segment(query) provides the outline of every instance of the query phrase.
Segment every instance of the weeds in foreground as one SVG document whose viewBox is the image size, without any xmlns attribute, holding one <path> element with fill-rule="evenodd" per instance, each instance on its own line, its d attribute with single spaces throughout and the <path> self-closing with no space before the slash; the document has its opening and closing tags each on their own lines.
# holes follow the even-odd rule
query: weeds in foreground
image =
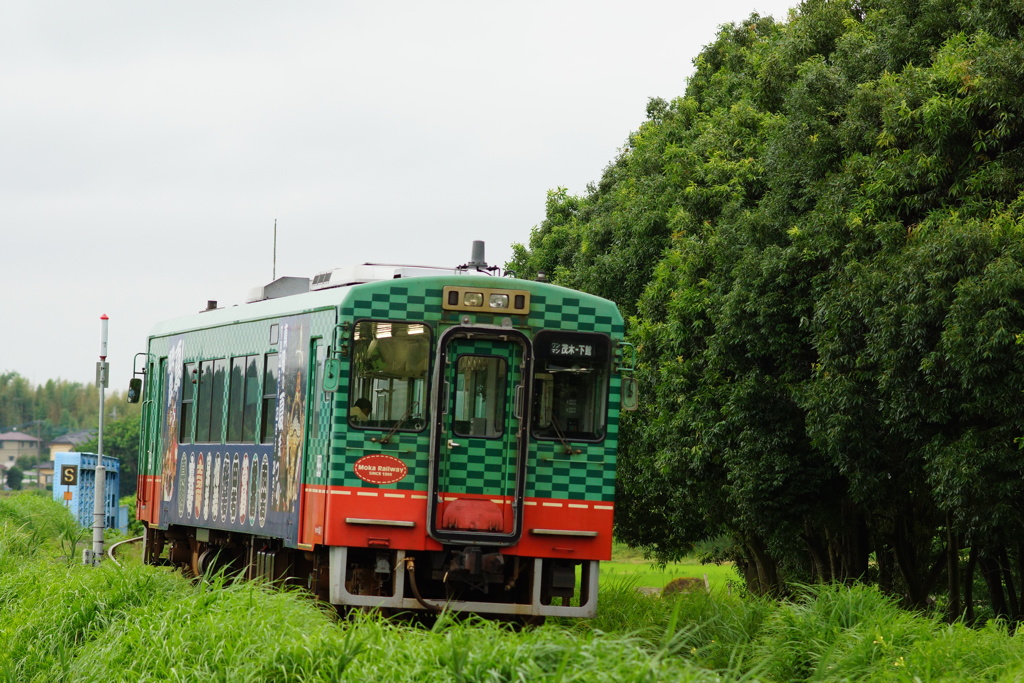
<svg viewBox="0 0 1024 683">
<path fill-rule="evenodd" d="M 41 535 L 52 539 L 57 525 L 42 533 L 52 515 L 63 512 L 34 502 L 9 504 L 0 502 L 0 673 L 0 681 L 179 681 L 203 679 L 230 681 L 665 681 L 715 681 L 1018 680 L 1024 677 L 1024 641 L 996 621 L 978 630 L 905 612 L 874 588 L 837 586 L 807 587 L 798 599 L 787 603 L 698 592 L 663 598 L 641 594 L 628 582 L 607 582 L 602 587 L 598 617 L 591 620 L 550 619 L 546 626 L 518 630 L 494 621 L 441 615 L 430 627 L 410 625 L 359 612 L 346 620 L 302 595 L 249 582 L 230 583 L 220 578 L 193 584 L 164 569 L 140 566 L 87 568 L 61 561 L 59 543 L 38 543 Z"/>
</svg>

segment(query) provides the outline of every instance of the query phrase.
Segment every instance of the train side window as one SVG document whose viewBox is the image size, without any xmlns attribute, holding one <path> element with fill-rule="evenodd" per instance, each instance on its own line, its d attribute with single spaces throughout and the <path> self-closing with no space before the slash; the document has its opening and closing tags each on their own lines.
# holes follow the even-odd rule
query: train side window
<svg viewBox="0 0 1024 683">
<path fill-rule="evenodd" d="M 265 360 L 263 390 L 261 435 L 260 443 L 265 444 L 274 443 L 279 370 L 278 353 L 266 354 Z"/>
<path fill-rule="evenodd" d="M 213 391 L 213 379 L 214 369 L 212 360 L 201 361 L 199 365 L 198 388 L 198 395 L 196 405 L 197 422 L 196 427 L 196 441 L 200 443 L 210 442 L 210 424 L 211 402 Z"/>
<path fill-rule="evenodd" d="M 259 375 L 257 368 L 259 356 L 232 357 L 229 396 L 228 425 L 228 443 L 254 443 L 256 432 L 256 413 L 260 398 Z"/>
<path fill-rule="evenodd" d="M 227 362 L 224 358 L 216 360 L 201 361 L 198 379 L 198 397 L 196 411 L 197 424 L 196 429 L 196 441 L 200 443 L 207 443 L 220 442 L 223 435 L 223 422 L 224 392 Z"/>
<path fill-rule="evenodd" d="M 181 412 L 179 423 L 179 433 L 178 440 L 179 444 L 192 444 L 192 431 L 195 412 L 194 408 L 195 400 L 197 371 L 195 363 L 184 363 L 184 369 L 182 389 Z"/>
<path fill-rule="evenodd" d="M 544 331 L 537 334 L 534 345 L 536 356 L 533 393 L 532 430 L 535 437 L 543 439 L 560 439 L 590 441 L 600 441 L 605 435 L 607 408 L 607 394 L 611 359 L 609 338 L 603 335 L 591 333 Z"/>
<path fill-rule="evenodd" d="M 430 329 L 426 324 L 385 321 L 360 321 L 354 328 L 352 373 L 349 400 L 349 422 L 353 427 L 418 431 L 426 426 L 425 406 L 431 342 Z"/>
</svg>

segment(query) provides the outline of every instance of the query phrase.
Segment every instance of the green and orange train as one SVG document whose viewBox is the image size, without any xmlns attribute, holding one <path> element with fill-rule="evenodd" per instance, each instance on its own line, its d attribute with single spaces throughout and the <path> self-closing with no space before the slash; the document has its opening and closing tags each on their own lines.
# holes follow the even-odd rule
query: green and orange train
<svg viewBox="0 0 1024 683">
<path fill-rule="evenodd" d="M 137 361 L 129 396 L 144 402 L 136 517 L 145 523 L 145 562 L 176 565 L 195 576 L 221 570 L 303 586 L 334 605 L 408 611 L 454 610 L 526 618 L 548 615 L 591 616 L 596 612 L 599 561 L 611 557 L 618 417 L 636 401 L 620 314 L 612 302 L 543 282 L 495 276 L 477 254 L 473 262 L 453 270 L 375 265 L 328 271 L 311 279 L 283 278 L 257 291 L 248 304 L 206 311 L 157 325 Z"/>
</svg>

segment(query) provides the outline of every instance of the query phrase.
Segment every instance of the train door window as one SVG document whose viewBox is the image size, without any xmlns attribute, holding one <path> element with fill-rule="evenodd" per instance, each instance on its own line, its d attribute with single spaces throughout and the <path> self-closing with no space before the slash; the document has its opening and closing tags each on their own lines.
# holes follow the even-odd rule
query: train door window
<svg viewBox="0 0 1024 683">
<path fill-rule="evenodd" d="M 264 444 L 270 444 L 274 442 L 275 434 L 276 410 L 277 400 L 279 367 L 277 353 L 267 354 L 265 358 L 262 407 L 261 435 L 260 442 Z"/>
<path fill-rule="evenodd" d="M 183 376 L 181 410 L 179 425 L 179 434 L 178 443 L 183 444 L 192 444 L 192 437 L 195 408 L 196 376 L 197 372 L 195 363 L 185 363 Z"/>
<path fill-rule="evenodd" d="M 148 430 L 156 429 L 157 444 L 166 444 L 168 440 L 168 423 L 171 418 L 166 415 L 167 407 L 167 392 L 162 382 L 167 382 L 167 357 L 159 359 L 159 367 L 156 375 L 150 374 L 150 382 L 155 382 L 150 390 L 155 392 L 157 404 L 157 411 L 155 415 L 147 411 L 143 412 Z M 147 471 L 155 465 L 157 448 L 154 444 L 150 435 L 146 442 L 146 447 L 141 450 L 141 456 L 144 460 L 144 468 L 140 467 L 140 471 Z M 154 426 L 152 422 L 154 418 L 159 422 Z M 152 373 L 154 366 L 150 363 L 150 373 Z"/>
<path fill-rule="evenodd" d="M 231 360 L 231 373 L 229 395 L 228 426 L 228 443 L 255 443 L 257 407 L 260 399 L 259 377 L 257 366 L 259 356 L 253 356 L 236 357 Z"/>
<path fill-rule="evenodd" d="M 491 356 L 462 355 L 458 359 L 456 366 L 456 384 L 455 388 L 453 430 L 457 435 L 490 438 L 497 437 L 503 434 L 506 393 L 507 364 L 505 359 Z"/>
<path fill-rule="evenodd" d="M 314 339 L 313 342 L 315 353 L 315 367 L 313 376 L 311 378 L 311 391 L 318 399 L 313 401 L 312 420 L 312 433 L 315 437 L 320 435 L 321 412 L 323 409 L 323 402 L 326 395 L 318 378 L 322 377 L 327 348 L 320 339 Z"/>
<path fill-rule="evenodd" d="M 430 354 L 430 330 L 425 324 L 384 321 L 360 321 L 355 328 L 353 336 L 353 371 L 350 391 L 349 420 L 353 426 L 365 428 L 381 428 L 418 431 L 424 428 L 427 382 Z"/>
<path fill-rule="evenodd" d="M 537 334 L 534 344 L 536 357 L 533 394 L 532 430 L 535 437 L 545 439 L 596 441 L 605 438 L 607 391 L 611 359 L 609 338 L 603 335 L 590 333 L 544 331 Z"/>
<path fill-rule="evenodd" d="M 198 395 L 196 411 L 196 441 L 200 443 L 221 442 L 223 434 L 223 421 L 224 395 L 227 361 L 223 359 L 203 361 L 200 363 L 198 379 Z"/>
</svg>

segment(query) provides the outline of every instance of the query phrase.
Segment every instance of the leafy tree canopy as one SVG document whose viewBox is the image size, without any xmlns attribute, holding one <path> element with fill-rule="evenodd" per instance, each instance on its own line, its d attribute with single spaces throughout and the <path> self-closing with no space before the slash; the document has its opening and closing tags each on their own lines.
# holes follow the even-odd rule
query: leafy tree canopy
<svg viewBox="0 0 1024 683">
<path fill-rule="evenodd" d="M 1024 8 L 998 0 L 805 0 L 784 23 L 757 16 L 724 28 L 700 55 L 684 96 L 649 102 L 647 118 L 583 197 L 561 188 L 549 193 L 546 217 L 507 266 L 523 277 L 544 270 L 553 281 L 614 299 L 629 317 L 629 335 L 638 348 L 643 408 L 623 418 L 617 520 L 619 537 L 669 560 L 689 551 L 694 542 L 727 534 L 753 591 L 781 592 L 789 580 L 859 580 L 877 583 L 919 606 L 944 585 L 951 614 L 971 606 L 975 575 L 995 612 L 1017 619 L 1023 612 L 1024 464 L 1015 442 L 1024 434 L 1024 63 Z"/>
<path fill-rule="evenodd" d="M 119 458 L 120 490 L 120 496 L 131 496 L 136 494 L 138 470 L 138 457 L 140 441 L 140 432 L 141 414 L 132 414 L 104 425 L 103 455 Z M 98 437 L 80 445 L 79 449 L 85 452 L 98 452 Z"/>
</svg>

